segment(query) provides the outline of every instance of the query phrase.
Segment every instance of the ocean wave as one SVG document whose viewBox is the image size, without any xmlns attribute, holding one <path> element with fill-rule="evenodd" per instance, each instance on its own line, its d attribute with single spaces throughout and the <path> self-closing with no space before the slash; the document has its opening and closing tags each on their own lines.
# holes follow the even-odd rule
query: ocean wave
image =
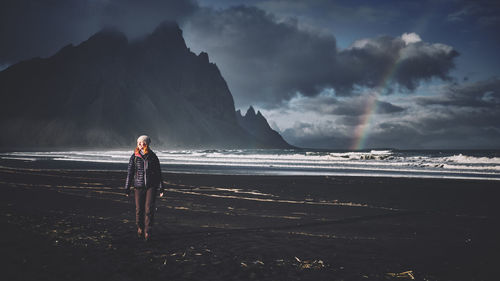
<svg viewBox="0 0 500 281">
<path fill-rule="evenodd" d="M 475 164 L 493 164 L 500 165 L 500 157 L 477 157 L 458 154 L 459 155 L 454 155 L 450 157 L 447 157 L 446 160 L 449 161 L 458 163 Z"/>
<path fill-rule="evenodd" d="M 190 169 L 204 170 L 212 172 L 228 170 L 246 172 L 247 169 L 256 169 L 270 173 L 319 174 L 363 174 L 391 176 L 444 177 L 456 177 L 477 178 L 486 177 L 500 180 L 500 157 L 489 157 L 481 155 L 469 155 L 458 153 L 445 155 L 441 153 L 419 152 L 405 152 L 386 150 L 375 150 L 363 152 L 342 152 L 286 150 L 251 150 L 235 149 L 233 150 L 196 150 L 156 151 L 160 161 L 167 169 L 174 166 L 178 167 L 182 166 L 188 173 Z M 114 150 L 106 151 L 68 151 L 46 152 L 20 152 L 0 153 L 0 159 L 32 161 L 44 160 L 107 163 L 127 163 L 132 151 Z"/>
</svg>

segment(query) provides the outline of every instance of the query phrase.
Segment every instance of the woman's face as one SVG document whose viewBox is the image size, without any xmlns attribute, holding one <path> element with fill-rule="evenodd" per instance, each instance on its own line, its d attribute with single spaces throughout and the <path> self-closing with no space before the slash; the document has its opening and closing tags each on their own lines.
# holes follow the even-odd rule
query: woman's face
<svg viewBox="0 0 500 281">
<path fill-rule="evenodd" d="M 138 141 L 137 143 L 137 147 L 142 150 L 144 147 L 147 147 L 147 143 L 144 141 Z"/>
</svg>

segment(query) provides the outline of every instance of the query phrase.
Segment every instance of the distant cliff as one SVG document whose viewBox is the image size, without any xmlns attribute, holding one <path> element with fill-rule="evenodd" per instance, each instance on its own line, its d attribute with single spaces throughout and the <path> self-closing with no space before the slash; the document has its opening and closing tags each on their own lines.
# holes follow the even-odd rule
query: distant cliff
<svg viewBox="0 0 500 281">
<path fill-rule="evenodd" d="M 254 109 L 251 105 L 244 116 L 243 116 L 240 110 L 236 111 L 236 115 L 239 125 L 246 130 L 249 134 L 269 148 L 292 148 L 292 146 L 285 141 L 278 132 L 274 131 L 269 125 L 267 121 L 259 110 L 256 114 Z"/>
<path fill-rule="evenodd" d="M 216 148 L 233 147 L 248 148 L 273 147 L 269 140 L 253 133 L 261 130 L 254 128 L 250 130 L 242 128 L 235 112 L 234 101 L 225 81 L 216 65 L 210 62 L 207 53 L 195 54 L 188 49 L 182 36 L 182 32 L 176 23 L 166 22 L 156 28 L 153 33 L 141 40 L 129 42 L 123 33 L 115 30 L 103 30 L 76 46 L 68 45 L 49 58 L 36 58 L 13 65 L 0 73 L 0 93 L 2 101 L 0 147 L 117 147 L 134 145 L 136 136 L 149 133 L 155 145 L 164 148 Z"/>
</svg>

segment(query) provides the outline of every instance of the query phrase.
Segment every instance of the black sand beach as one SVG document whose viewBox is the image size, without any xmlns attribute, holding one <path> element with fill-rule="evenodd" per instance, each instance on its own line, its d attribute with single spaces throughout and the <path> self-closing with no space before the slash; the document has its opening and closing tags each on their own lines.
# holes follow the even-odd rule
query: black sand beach
<svg viewBox="0 0 500 281">
<path fill-rule="evenodd" d="M 264 176 L 243 176 L 163 174 L 167 190 L 165 198 L 158 198 L 154 240 L 149 243 L 136 239 L 135 233 L 133 196 L 126 197 L 122 191 L 126 172 L 36 169 L 0 167 L 1 244 L 2 254 L 2 280 L 406 280 L 498 280 L 500 218 L 500 189 L 497 181 L 347 177 Z"/>
</svg>

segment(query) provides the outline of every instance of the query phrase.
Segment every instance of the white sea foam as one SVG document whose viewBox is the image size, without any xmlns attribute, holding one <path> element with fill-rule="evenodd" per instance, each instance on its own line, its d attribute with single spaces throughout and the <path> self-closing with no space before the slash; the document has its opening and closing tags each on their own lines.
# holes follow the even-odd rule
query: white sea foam
<svg viewBox="0 0 500 281">
<path fill-rule="evenodd" d="M 481 157 L 467 156 L 460 154 L 458 155 L 454 155 L 450 157 L 447 157 L 447 161 L 459 163 L 472 164 L 495 164 L 500 166 L 500 157 L 490 157 L 492 158 L 486 157 Z"/>
<path fill-rule="evenodd" d="M 374 150 L 367 152 L 332 152 L 288 150 L 181 150 L 179 151 L 156 151 L 161 163 L 168 170 L 180 172 L 189 172 L 193 170 L 200 172 L 223 173 L 233 173 L 300 174 L 347 175 L 393 176 L 406 177 L 467 178 L 500 180 L 500 157 L 487 157 L 483 155 L 448 154 L 424 152 L 395 152 L 388 150 Z M 25 152 L 0 153 L 0 159 L 7 160 L 21 160 L 30 161 L 45 160 L 108 163 L 127 163 L 132 151 L 108 151 Z"/>
</svg>

